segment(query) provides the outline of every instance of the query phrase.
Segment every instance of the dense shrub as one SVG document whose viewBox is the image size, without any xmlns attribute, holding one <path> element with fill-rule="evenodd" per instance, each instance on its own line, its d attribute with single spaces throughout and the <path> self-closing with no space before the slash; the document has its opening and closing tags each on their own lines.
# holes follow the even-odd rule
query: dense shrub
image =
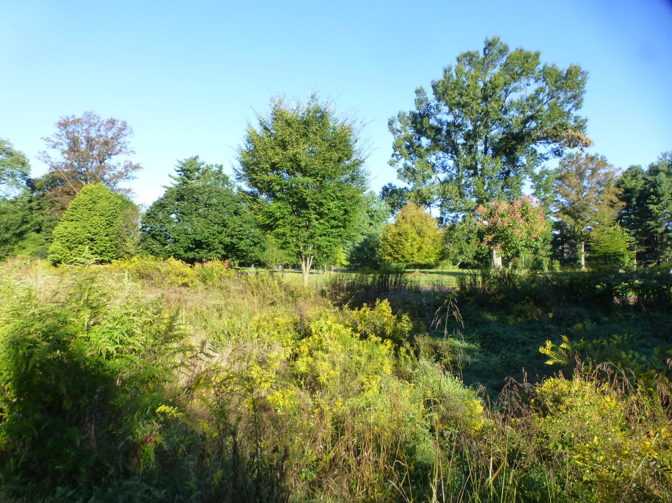
<svg viewBox="0 0 672 503">
<path fill-rule="evenodd" d="M 113 192 L 102 184 L 86 185 L 69 205 L 65 213 L 53 231 L 53 238 L 48 257 L 53 264 L 68 263 L 108 262 L 126 255 L 133 255 L 135 247 L 133 243 L 137 236 L 137 208 L 129 199 L 122 195 Z"/>
<path fill-rule="evenodd" d="M 164 391 L 177 376 L 175 372 L 185 355 L 184 336 L 175 316 L 164 309 L 159 300 L 147 301 L 127 290 L 116 300 L 112 297 L 113 286 L 106 277 L 84 271 L 52 285 L 41 283 L 39 291 L 33 286 L 7 281 L 3 285 L 0 312 L 0 440 L 1 475 L 4 487 L 19 487 L 37 484 L 44 489 L 80 483 L 83 478 L 87 484 L 99 484 L 154 466 L 154 449 L 162 443 L 161 416 L 154 411 L 168 400 Z"/>
</svg>

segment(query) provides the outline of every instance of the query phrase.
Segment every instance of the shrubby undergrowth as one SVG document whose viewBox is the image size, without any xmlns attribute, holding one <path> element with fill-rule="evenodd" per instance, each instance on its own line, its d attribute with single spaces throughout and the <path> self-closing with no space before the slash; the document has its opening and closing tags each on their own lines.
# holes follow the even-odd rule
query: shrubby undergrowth
<svg viewBox="0 0 672 503">
<path fill-rule="evenodd" d="M 477 388 L 467 387 L 450 371 L 454 348 L 445 333 L 424 334 L 433 328 L 396 300 L 346 302 L 347 287 L 338 290 L 339 309 L 326 292 L 283 282 L 267 274 L 240 274 L 217 262 L 191 266 L 178 261 L 137 258 L 105 266 L 51 268 L 42 262 L 3 264 L 0 312 L 0 474 L 4 501 L 238 501 L 402 501 L 669 501 L 672 487 L 672 449 L 665 379 L 645 381 L 609 366 L 577 365 L 567 378 L 560 374 L 536 384 L 510 382 L 496 403 L 489 403 Z M 353 293 L 397 284 L 399 296 L 405 291 L 393 278 L 360 279 Z M 444 316 L 456 318 L 454 300 L 445 304 Z"/>
</svg>

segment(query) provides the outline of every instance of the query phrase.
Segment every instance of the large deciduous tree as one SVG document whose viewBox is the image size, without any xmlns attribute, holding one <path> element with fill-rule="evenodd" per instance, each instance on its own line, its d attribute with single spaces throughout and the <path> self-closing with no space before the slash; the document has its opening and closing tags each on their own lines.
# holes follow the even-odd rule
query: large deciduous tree
<svg viewBox="0 0 672 503">
<path fill-rule="evenodd" d="M 18 192 L 22 192 L 25 188 L 30 174 L 30 165 L 25 155 L 21 152 L 14 149 L 12 143 L 5 139 L 0 138 L 0 197 L 10 197 Z"/>
<path fill-rule="evenodd" d="M 52 191 L 52 196 L 60 200 L 64 208 L 86 184 L 103 184 L 113 191 L 124 193 L 129 191 L 119 187 L 120 183 L 134 178 L 134 173 L 142 167 L 128 159 L 123 161 L 117 159 L 135 154 L 129 144 L 129 139 L 133 132 L 131 127 L 125 121 L 113 118 L 105 119 L 88 110 L 81 117 L 69 116 L 61 118 L 56 124 L 56 134 L 43 138 L 48 148 L 57 152 L 55 158 L 46 151 L 40 151 L 39 158 L 48 165 L 50 172 L 62 183 Z"/>
<path fill-rule="evenodd" d="M 582 105 L 587 75 L 578 65 L 571 65 L 565 69 L 540 62 L 540 52 L 528 51 L 522 48 L 510 51 L 508 46 L 496 38 L 486 39 L 482 53 L 471 51 L 458 56 L 456 65 L 445 67 L 442 78 L 432 82 L 432 97 L 422 87 L 416 90 L 415 110 L 400 113 L 390 120 L 389 127 L 394 137 L 394 152 L 390 164 L 397 168 L 399 178 L 409 186 L 411 200 L 427 205 L 438 205 L 445 225 L 463 237 L 476 232 L 476 208 L 493 200 L 510 201 L 521 197 L 526 182 L 532 182 L 537 197 L 543 200 L 549 171 L 542 169 L 542 163 L 554 157 L 560 157 L 567 148 L 587 146 L 592 143 L 585 134 L 586 120 L 576 114 Z"/>
<path fill-rule="evenodd" d="M 353 232 L 352 225 L 360 209 L 367 180 L 363 168 L 365 160 L 358 137 L 358 129 L 354 121 L 337 116 L 331 104 L 321 103 L 315 94 L 306 103 L 289 104 L 281 97 L 273 98 L 269 115 L 257 115 L 258 127 L 249 126 L 242 145 L 238 150 L 239 167 L 237 177 L 246 184 L 261 223 L 275 238 L 282 248 L 295 254 L 301 264 L 304 282 L 307 283 L 309 271 L 316 256 L 332 257 Z"/>
<path fill-rule="evenodd" d="M 382 259 L 388 263 L 398 263 L 414 265 L 417 273 L 420 265 L 434 263 L 440 260 L 443 242 L 443 231 L 438 225 L 438 221 L 425 211 L 422 206 L 409 202 L 396 214 L 394 224 L 387 224 L 381 235 L 379 252 Z"/>
<path fill-rule="evenodd" d="M 102 184 L 89 184 L 80 190 L 68 207 L 53 231 L 53 240 L 49 250 L 48 258 L 53 264 L 64 263 L 71 264 L 93 262 L 107 262 L 124 256 L 133 247 L 131 243 L 137 238 L 137 207 L 126 196 L 113 192 Z"/>
<path fill-rule="evenodd" d="M 558 220 L 563 232 L 567 232 L 569 238 L 577 243 L 581 269 L 585 269 L 585 245 L 590 231 L 599 225 L 608 227 L 614 224 L 622 205 L 618 198 L 619 190 L 617 186 L 618 170 L 608 163 L 605 157 L 597 155 L 571 153 L 561 160 L 554 185 L 555 197 L 554 206 L 555 216 Z"/>
<path fill-rule="evenodd" d="M 253 215 L 220 165 L 207 165 L 196 156 L 178 162 L 175 176 L 170 177 L 176 182 L 165 190 L 164 195 L 154 202 L 143 216 L 141 230 L 143 251 L 159 258 L 173 257 L 191 263 L 213 259 L 250 262 L 258 260 L 264 248 L 264 237 L 256 225 Z"/>
</svg>

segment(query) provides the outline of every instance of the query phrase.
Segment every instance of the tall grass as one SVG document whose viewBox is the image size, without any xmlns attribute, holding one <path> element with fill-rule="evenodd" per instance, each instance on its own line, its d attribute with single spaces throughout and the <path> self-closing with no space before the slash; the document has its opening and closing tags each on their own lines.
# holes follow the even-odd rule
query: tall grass
<svg viewBox="0 0 672 503">
<path fill-rule="evenodd" d="M 437 340 L 421 333 L 416 310 L 399 308 L 408 294 L 423 295 L 399 275 L 337 279 L 324 293 L 265 274 L 237 274 L 220 263 L 191 266 L 179 262 L 138 258 L 105 266 L 53 269 L 41 263 L 3 265 L 0 317 L 0 453 L 1 497 L 8 501 L 95 501 L 298 502 L 669 501 L 672 494 L 670 428 L 664 394 L 639 378 L 622 379 L 607 367 L 577 366 L 569 378 L 558 375 L 537 384 L 511 382 L 496 403 L 488 403 L 480 390 L 466 387 L 450 368 L 453 346 L 441 344 L 459 318 L 453 301 L 434 314 L 442 334 Z"/>
</svg>

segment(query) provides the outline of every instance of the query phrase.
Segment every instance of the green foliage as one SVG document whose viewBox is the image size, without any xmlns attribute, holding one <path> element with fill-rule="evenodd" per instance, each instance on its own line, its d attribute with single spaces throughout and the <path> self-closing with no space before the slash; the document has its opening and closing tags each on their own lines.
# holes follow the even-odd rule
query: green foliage
<svg viewBox="0 0 672 503">
<path fill-rule="evenodd" d="M 600 261 L 606 261 L 618 245 L 616 241 L 618 230 L 612 228 L 622 206 L 618 198 L 620 190 L 617 186 L 618 171 L 602 156 L 585 154 L 569 154 L 560 163 L 554 186 L 556 197 L 554 203 L 555 216 L 558 220 L 558 226 L 573 242 L 579 256 L 581 268 L 585 270 L 585 244 L 592 230 L 599 227 L 595 240 Z"/>
<path fill-rule="evenodd" d="M 480 501 L 543 502 L 614 501 L 623 495 L 634 501 L 670 501 L 672 445 L 664 399 L 670 391 L 663 377 L 652 372 L 641 382 L 624 369 L 639 362 L 628 348 L 638 348 L 641 341 L 624 337 L 567 344 L 563 351 L 601 353 L 617 346 L 614 356 L 627 363 L 616 374 L 607 366 L 578 368 L 572 378 L 550 377 L 536 384 L 511 381 L 493 407 L 487 407 L 475 387 L 467 387 L 447 370 L 458 357 L 465 374 L 480 363 L 457 353 L 466 350 L 484 366 L 535 367 L 536 360 L 526 353 L 525 339 L 539 361 L 538 348 L 562 318 L 574 335 L 599 337 L 604 332 L 602 315 L 559 305 L 563 294 L 572 302 L 569 288 L 586 289 L 589 280 L 607 296 L 620 277 L 639 287 L 638 293 L 669 290 L 671 275 L 572 274 L 527 276 L 484 272 L 482 290 L 491 292 L 487 305 L 465 290 L 446 299 L 435 292 L 424 292 L 404 282 L 402 272 L 340 278 L 352 297 L 339 299 L 345 307 L 335 308 L 327 297 L 267 273 L 240 274 L 218 261 L 192 265 L 176 260 L 141 256 L 85 268 L 52 268 L 41 262 L 2 264 L 0 298 L 0 464 L 4 481 L 0 498 L 9 501 L 132 501 L 225 501 Z M 477 349 L 473 337 L 479 317 L 495 317 L 494 306 L 506 317 L 515 312 L 514 324 L 505 328 L 488 325 Z M 361 304 L 353 296 L 367 287 L 390 299 Z M 433 312 L 438 331 L 426 334 L 419 317 Z M 418 311 L 396 307 L 412 294 L 420 305 Z M 622 307 L 623 312 L 638 316 L 637 305 Z M 550 289 L 559 289 L 551 306 Z M 655 325 L 668 326 L 663 316 Z"/>
<path fill-rule="evenodd" d="M 23 193 L 10 199 L 0 198 L 0 257 L 5 257 L 13 254 L 17 245 L 27 233 L 31 231 L 33 227 L 29 206 L 29 197 L 27 193 Z"/>
<path fill-rule="evenodd" d="M 131 250 L 136 226 L 131 219 L 137 216 L 137 211 L 133 211 L 133 203 L 124 196 L 113 192 L 102 184 L 85 186 L 70 204 L 65 213 L 53 231 L 53 241 L 49 249 L 49 259 L 53 264 L 64 263 L 69 264 L 86 262 L 107 262 L 123 256 Z"/>
<path fill-rule="evenodd" d="M 281 97 L 272 100 L 270 113 L 266 116 L 258 116 L 258 129 L 249 126 L 243 145 L 238 151 L 240 166 L 237 172 L 239 178 L 248 186 L 262 225 L 273 235 L 283 249 L 295 254 L 301 263 L 305 283 L 313 260 L 319 255 L 332 256 L 335 252 L 353 232 L 353 223 L 358 215 L 365 186 L 364 157 L 358 144 L 357 132 L 354 122 L 337 117 L 330 104 L 321 104 L 314 94 L 307 103 L 290 106 Z"/>
<path fill-rule="evenodd" d="M 15 191 L 21 192 L 27 181 L 30 173 L 30 166 L 25 154 L 14 149 L 12 144 L 7 140 L 0 138 L 0 198 L 11 197 Z"/>
<path fill-rule="evenodd" d="M 164 387 L 174 380 L 178 354 L 184 355 L 183 334 L 174 315 L 162 308 L 160 300 L 147 301 L 134 294 L 130 284 L 107 280 L 87 270 L 59 282 L 41 282 L 39 289 L 16 282 L 4 281 L 0 314 L 0 452 L 3 487 L 19 491 L 33 485 L 39 491 L 78 483 L 84 473 L 88 484 L 102 484 L 135 470 L 151 469 L 155 461 L 155 451 L 163 442 L 161 417 L 153 412 L 165 400 Z M 121 297 L 114 300 L 112 293 L 115 289 Z"/>
<path fill-rule="evenodd" d="M 473 216 L 478 206 L 496 199 L 509 200 L 521 198 L 525 181 L 534 182 L 539 193 L 545 184 L 544 171 L 538 170 L 545 160 L 561 156 L 564 150 L 593 143 L 585 136 L 586 120 L 575 113 L 581 108 L 587 75 L 579 66 L 571 65 L 564 70 L 550 64 L 541 64 L 539 52 L 526 51 L 522 47 L 511 52 L 508 46 L 496 38 L 486 39 L 482 54 L 472 51 L 459 54 L 456 65 L 446 67 L 441 78 L 432 82 L 432 98 L 421 87 L 416 90 L 415 110 L 401 113 L 389 121 L 390 130 L 394 136 L 394 152 L 391 164 L 397 167 L 399 178 L 406 183 L 418 202 L 439 206 L 445 224 Z M 467 220 L 472 226 L 471 233 L 475 234 L 475 222 Z"/>
<path fill-rule="evenodd" d="M 600 268 L 607 268 L 624 269 L 632 264 L 634 253 L 630 250 L 633 239 L 625 233 L 618 223 L 615 222 L 611 225 L 598 224 L 590 233 L 590 263 Z"/>
<path fill-rule="evenodd" d="M 472 217 L 466 217 L 458 222 L 450 222 L 444 226 L 445 241 L 443 254 L 443 258 L 449 260 L 457 266 L 461 264 L 472 265 L 478 265 L 481 261 L 482 256 L 488 251 L 481 244 L 481 237 L 474 231 L 476 219 Z"/>
<path fill-rule="evenodd" d="M 280 248 L 276 240 L 272 236 L 268 235 L 266 237 L 265 248 L 260 257 L 261 264 L 268 268 L 274 268 L 280 265 L 284 266 L 288 264 L 292 264 L 296 262 L 296 256 Z"/>
<path fill-rule="evenodd" d="M 173 257 L 190 263 L 214 259 L 253 263 L 259 259 L 264 247 L 264 239 L 241 195 L 237 193 L 228 176 L 223 173 L 221 165 L 207 165 L 196 156 L 178 162 L 176 167 L 175 184 L 167 188 L 165 193 L 150 206 L 143 216 L 141 230 L 142 240 L 141 247 L 143 252 L 159 258 Z"/>
<path fill-rule="evenodd" d="M 546 341 L 545 345 L 539 348 L 540 353 L 544 354 L 549 358 L 546 362 L 547 365 L 552 365 L 571 366 L 573 363 L 573 358 L 574 352 L 569 340 L 566 335 L 561 335 L 563 341 L 558 347 L 549 340 Z"/>
<path fill-rule="evenodd" d="M 387 205 L 374 192 L 368 192 L 365 196 L 364 205 L 353 225 L 355 234 L 353 238 L 345 243 L 345 252 L 347 256 L 347 264 L 350 268 L 361 270 L 367 268 L 377 269 L 382 265 L 378 253 L 380 238 L 386 223 L 390 216 L 390 211 Z"/>
<path fill-rule="evenodd" d="M 672 460 L 672 433 L 657 396 L 653 397 L 637 382 L 631 383 L 633 388 L 627 393 L 593 373 L 576 373 L 573 379 L 552 378 L 536 388 L 531 410 L 540 413 L 536 421 L 540 436 L 546 439 L 543 449 L 555 461 L 566 465 L 561 469 L 568 475 L 562 496 L 567 499 L 573 497 L 591 501 L 612 501 L 629 499 L 637 501 L 668 501 L 670 484 L 669 467 Z"/>
<path fill-rule="evenodd" d="M 443 231 L 438 226 L 438 222 L 420 206 L 410 202 L 395 215 L 395 224 L 387 224 L 380 238 L 380 246 L 379 253 L 384 262 L 415 265 L 417 267 L 422 264 L 432 264 L 440 259 L 443 242 Z"/>
<path fill-rule="evenodd" d="M 656 163 L 652 163 L 646 171 L 638 166 L 633 166 L 627 169 L 619 181 L 619 187 L 622 191 L 620 198 L 625 204 L 621 219 L 621 224 L 636 241 L 636 249 L 638 256 L 638 260 L 646 264 L 668 262 L 672 256 L 672 153 L 663 153 Z"/>
</svg>

